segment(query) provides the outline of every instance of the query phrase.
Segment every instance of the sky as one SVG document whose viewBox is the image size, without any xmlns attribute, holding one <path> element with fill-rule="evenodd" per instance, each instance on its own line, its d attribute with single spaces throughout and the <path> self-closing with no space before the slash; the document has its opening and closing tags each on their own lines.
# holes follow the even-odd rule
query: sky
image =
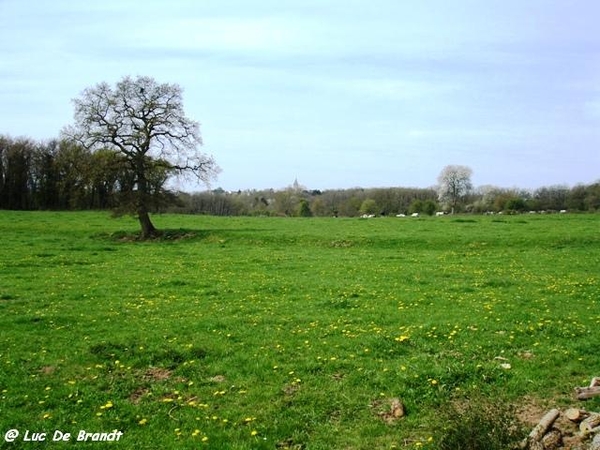
<svg viewBox="0 0 600 450">
<path fill-rule="evenodd" d="M 161 83 L 175 83 L 182 86 L 185 115 L 201 124 L 203 152 L 214 156 L 222 171 L 212 186 L 232 190 L 283 188 L 296 181 L 310 189 L 365 187 L 432 187 L 446 164 L 468 165 L 473 171 L 472 184 L 531 189 L 543 186 L 600 181 L 600 2 L 595 0 L 351 0 L 0 0 L 0 134 L 44 140 L 58 137 L 62 128 L 73 121 L 73 100 L 86 88 L 101 82 L 115 83 L 125 76 L 151 76 Z M 185 186 L 186 191 L 203 190 L 205 186 Z"/>
</svg>

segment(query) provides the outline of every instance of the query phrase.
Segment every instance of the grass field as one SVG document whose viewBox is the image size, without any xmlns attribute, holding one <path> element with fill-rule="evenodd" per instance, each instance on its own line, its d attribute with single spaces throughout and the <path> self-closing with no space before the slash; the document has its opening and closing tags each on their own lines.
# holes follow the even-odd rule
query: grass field
<svg viewBox="0 0 600 450">
<path fill-rule="evenodd" d="M 600 215 L 577 215 L 347 219 L 229 218 L 166 215 L 154 217 L 157 227 L 174 231 L 158 242 L 136 242 L 127 237 L 138 230 L 133 218 L 112 219 L 105 213 L 4 212 L 0 212 L 0 448 L 74 448 L 81 429 L 91 433 L 123 431 L 119 442 L 87 444 L 91 448 L 148 449 L 343 449 L 436 448 L 451 406 L 466 404 L 563 406 L 573 404 L 572 389 L 600 375 Z M 389 404 L 397 397 L 405 404 L 407 416 L 396 419 Z M 36 444 L 23 441 L 25 431 L 47 433 L 46 440 Z M 15 428 L 21 433 L 14 444 L 4 444 L 4 432 Z M 55 430 L 73 434 L 68 443 L 51 442 Z M 600 398 L 586 406 L 600 409 Z"/>
</svg>

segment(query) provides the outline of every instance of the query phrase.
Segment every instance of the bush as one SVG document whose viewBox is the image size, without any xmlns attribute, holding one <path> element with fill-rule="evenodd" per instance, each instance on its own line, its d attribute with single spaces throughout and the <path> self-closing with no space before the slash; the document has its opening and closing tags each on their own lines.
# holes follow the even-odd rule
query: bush
<svg viewBox="0 0 600 450">
<path fill-rule="evenodd" d="M 485 400 L 469 400 L 468 403 L 451 403 L 440 412 L 441 423 L 440 432 L 435 440 L 437 450 L 504 450 L 512 448 L 522 440 L 526 433 L 516 417 L 514 408 L 500 402 L 492 404 Z"/>
</svg>

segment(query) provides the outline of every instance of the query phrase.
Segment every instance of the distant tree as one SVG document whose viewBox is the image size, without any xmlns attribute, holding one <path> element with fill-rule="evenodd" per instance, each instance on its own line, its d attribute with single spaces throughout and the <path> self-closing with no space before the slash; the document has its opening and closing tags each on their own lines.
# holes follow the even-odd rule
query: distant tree
<svg viewBox="0 0 600 450">
<path fill-rule="evenodd" d="M 301 199 L 299 203 L 298 210 L 298 216 L 303 217 L 310 217 L 313 215 L 309 202 L 305 199 Z"/>
<path fill-rule="evenodd" d="M 515 197 L 513 198 L 509 198 L 506 202 L 504 206 L 504 209 L 508 211 L 516 211 L 520 212 L 524 211 L 527 207 L 525 200 L 519 197 Z"/>
<path fill-rule="evenodd" d="M 0 207 L 8 209 L 21 210 L 31 209 L 32 205 L 32 192 L 35 188 L 35 181 L 32 176 L 33 168 L 33 160 L 36 150 L 36 145 L 32 140 L 22 138 L 14 140 L 8 137 L 0 137 Z"/>
<path fill-rule="evenodd" d="M 436 212 L 437 208 L 437 204 L 435 201 L 428 199 L 423 202 L 422 212 L 430 216 L 431 216 Z"/>
<path fill-rule="evenodd" d="M 555 186 L 549 186 L 536 189 L 533 195 L 533 200 L 535 200 L 536 208 L 533 209 L 548 210 L 560 210 L 566 208 L 569 194 L 569 187 L 561 185 L 557 185 Z"/>
<path fill-rule="evenodd" d="M 314 198 L 310 205 L 310 208 L 313 215 L 322 217 L 330 215 L 333 215 L 333 212 L 328 209 L 323 199 L 319 197 Z"/>
<path fill-rule="evenodd" d="M 298 196 L 296 190 L 289 187 L 285 189 L 275 192 L 274 196 L 275 202 L 275 210 L 279 215 L 292 216 L 297 209 L 298 201 Z"/>
<path fill-rule="evenodd" d="M 124 172 L 124 164 L 122 154 L 113 150 L 104 149 L 96 151 L 91 155 L 89 179 L 91 202 L 94 208 L 104 209 L 117 207 L 119 199 L 119 194 L 123 179 L 126 178 L 126 169 Z"/>
<path fill-rule="evenodd" d="M 354 217 L 358 215 L 364 199 L 362 195 L 358 195 L 355 190 L 348 190 L 347 195 L 348 196 L 340 195 L 341 199 L 340 198 L 338 205 L 334 208 L 340 216 L 350 217 Z"/>
<path fill-rule="evenodd" d="M 447 203 L 451 208 L 453 214 L 462 200 L 473 188 L 471 180 L 472 171 L 468 166 L 454 165 L 448 165 L 443 169 L 438 177 L 438 195 L 440 202 Z"/>
<path fill-rule="evenodd" d="M 374 199 L 368 198 L 363 201 L 360 207 L 359 212 L 361 214 L 375 214 L 377 213 L 379 208 L 376 201 Z"/>
<path fill-rule="evenodd" d="M 423 201 L 419 199 L 414 199 L 411 203 L 408 209 L 408 213 L 410 214 L 419 213 L 419 214 L 423 212 L 424 205 Z"/>
<path fill-rule="evenodd" d="M 600 210 L 600 182 L 597 182 L 587 186 L 587 191 L 586 198 L 584 203 L 585 205 L 585 209 L 592 211 L 596 211 Z"/>
<path fill-rule="evenodd" d="M 105 82 L 84 90 L 79 98 L 73 100 L 75 108 L 74 125 L 67 127 L 63 130 L 63 136 L 93 150 L 108 149 L 117 151 L 122 157 L 123 167 L 131 176 L 131 183 L 122 187 L 126 189 L 130 201 L 129 210 L 137 215 L 141 228 L 142 239 L 156 235 L 157 231 L 150 219 L 149 214 L 156 194 L 165 193 L 164 184 L 170 175 L 190 175 L 207 184 L 220 171 L 213 158 L 198 151 L 197 147 L 202 144 L 198 123 L 186 117 L 183 110 L 182 89 L 176 84 L 160 84 L 150 77 L 125 78 L 112 87 Z"/>
</svg>

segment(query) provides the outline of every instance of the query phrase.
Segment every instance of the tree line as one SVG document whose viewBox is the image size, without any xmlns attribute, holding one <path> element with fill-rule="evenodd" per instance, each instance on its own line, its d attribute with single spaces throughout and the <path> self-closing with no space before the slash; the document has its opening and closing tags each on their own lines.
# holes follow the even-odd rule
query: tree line
<svg viewBox="0 0 600 450">
<path fill-rule="evenodd" d="M 117 151 L 106 149 L 92 151 L 70 141 L 57 139 L 44 142 L 39 142 L 26 138 L 14 138 L 0 135 L 0 209 L 25 210 L 47 210 L 124 209 L 130 200 L 132 190 L 135 183 L 135 175 L 123 161 L 123 157 Z M 153 204 L 156 208 L 173 203 L 175 197 L 162 194 L 161 188 L 169 174 L 167 169 L 157 164 L 149 177 L 150 191 Z"/>
<path fill-rule="evenodd" d="M 87 209 L 126 210 L 136 181 L 135 174 L 124 161 L 120 153 L 111 149 L 90 150 L 69 140 L 54 140 L 38 142 L 28 138 L 15 138 L 0 135 L 0 208 L 18 210 L 83 210 Z M 336 216 L 356 217 L 364 214 L 388 215 L 420 213 L 433 214 L 437 211 L 451 208 L 440 202 L 439 192 L 434 188 L 407 188 L 403 187 L 334 189 L 321 191 L 308 189 L 295 182 L 287 188 L 230 192 L 219 189 L 193 193 L 165 191 L 163 187 L 170 174 L 168 166 L 156 163 L 148 173 L 150 205 L 152 211 L 218 215 Z M 600 181 L 587 185 L 542 187 L 534 190 L 482 186 L 469 190 L 454 207 L 457 212 L 484 213 L 488 212 L 569 211 L 600 211 Z"/>
<path fill-rule="evenodd" d="M 216 215 L 268 215 L 291 216 L 333 216 L 356 217 L 364 215 L 391 215 L 419 213 L 425 215 L 432 215 L 439 211 L 450 213 L 452 209 L 450 205 L 440 202 L 438 191 L 434 188 L 406 188 L 400 187 L 378 188 L 358 188 L 318 191 L 289 187 L 281 190 L 252 190 L 233 192 L 227 192 L 220 189 L 194 193 L 180 193 L 178 199 L 182 202 L 177 206 L 170 207 L 169 211 L 182 213 Z M 543 187 L 532 191 L 513 188 L 505 188 L 490 186 L 483 186 L 474 189 L 462 199 L 461 203 L 454 205 L 456 213 L 499 213 L 514 214 L 532 211 L 552 213 L 564 210 L 583 212 L 591 212 L 600 211 L 600 182 L 587 185 L 578 185 L 574 187 L 558 186 Z"/>
</svg>

